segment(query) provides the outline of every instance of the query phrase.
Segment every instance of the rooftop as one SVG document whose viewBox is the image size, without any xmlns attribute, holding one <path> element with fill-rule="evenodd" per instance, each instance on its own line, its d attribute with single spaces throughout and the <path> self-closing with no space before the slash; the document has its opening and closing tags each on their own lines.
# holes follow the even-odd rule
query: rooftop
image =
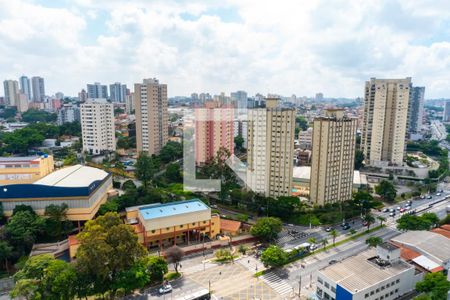
<svg viewBox="0 0 450 300">
<path fill-rule="evenodd" d="M 393 277 L 414 267 L 402 261 L 382 267 L 379 266 L 369 261 L 369 259 L 373 259 L 376 255 L 375 249 L 371 249 L 346 259 L 333 265 L 327 267 L 319 271 L 324 275 L 347 290 L 355 293 L 362 290 Z"/>
<path fill-rule="evenodd" d="M 26 156 L 24 157 L 0 157 L 0 162 L 25 162 L 37 160 L 41 158 L 45 158 L 46 157 L 38 156 Z"/>
<path fill-rule="evenodd" d="M 33 183 L 33 184 L 38 185 L 43 185 L 61 187 L 87 187 L 95 181 L 101 180 L 105 179 L 108 175 L 108 173 L 100 169 L 95 168 L 86 166 L 78 165 L 67 167 L 54 172 L 48 175 Z"/>
<path fill-rule="evenodd" d="M 210 208 L 204 203 L 198 199 L 191 199 L 191 200 L 172 202 L 168 203 L 160 204 L 147 205 L 138 207 L 140 213 L 144 220 L 147 220 L 172 216 L 209 210 Z"/>
<path fill-rule="evenodd" d="M 232 220 L 222 219 L 220 221 L 220 230 L 223 231 L 236 232 L 240 229 L 241 225 L 241 222 Z"/>
<path fill-rule="evenodd" d="M 438 263 L 443 264 L 450 260 L 450 239 L 438 233 L 433 232 L 429 231 L 409 231 L 393 238 L 392 239 L 395 243 L 410 247 L 414 250 L 417 251 L 431 259 L 435 260 Z"/>
<path fill-rule="evenodd" d="M 393 244 L 388 242 L 385 242 L 379 245 L 380 247 L 385 249 L 391 251 L 398 249 L 399 247 Z"/>
</svg>

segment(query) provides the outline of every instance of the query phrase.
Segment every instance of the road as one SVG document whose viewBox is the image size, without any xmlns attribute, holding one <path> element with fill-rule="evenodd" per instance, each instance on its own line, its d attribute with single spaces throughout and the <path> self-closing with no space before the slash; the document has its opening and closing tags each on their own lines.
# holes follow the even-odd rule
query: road
<svg viewBox="0 0 450 300">
<path fill-rule="evenodd" d="M 432 137 L 431 135 L 431 140 L 436 140 L 440 141 L 446 139 L 447 135 L 446 127 L 445 127 L 441 121 L 437 120 L 432 120 L 430 126 Z"/>
</svg>

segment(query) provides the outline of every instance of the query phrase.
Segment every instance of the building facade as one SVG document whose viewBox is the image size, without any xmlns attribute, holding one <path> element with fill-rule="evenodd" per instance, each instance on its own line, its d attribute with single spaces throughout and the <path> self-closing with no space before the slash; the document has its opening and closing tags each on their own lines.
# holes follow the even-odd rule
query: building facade
<svg viewBox="0 0 450 300">
<path fill-rule="evenodd" d="M 134 91 L 133 96 L 136 119 L 136 140 L 138 153 L 145 152 L 149 154 L 149 155 L 158 154 L 168 141 L 168 109 L 167 86 L 166 84 L 160 84 L 158 80 L 154 78 L 152 79 L 144 79 L 142 83 L 138 83 L 134 85 Z"/>
<path fill-rule="evenodd" d="M 6 106 L 16 106 L 17 104 L 20 91 L 19 89 L 18 82 L 15 80 L 5 80 L 3 84 L 4 84 L 4 93 L 5 97 L 4 102 Z"/>
<path fill-rule="evenodd" d="M 450 122 L 450 101 L 446 101 L 444 107 L 443 121 L 446 122 Z"/>
<path fill-rule="evenodd" d="M 247 92 L 243 91 L 238 91 L 230 94 L 231 98 L 231 99 L 235 104 L 235 106 L 239 111 L 247 109 L 247 100 L 248 102 Z"/>
<path fill-rule="evenodd" d="M 22 75 L 19 80 L 20 84 L 20 92 L 25 95 L 26 95 L 28 101 L 30 101 L 32 99 L 31 92 L 32 89 L 31 88 L 30 80 L 27 76 L 23 75 Z"/>
<path fill-rule="evenodd" d="M 408 133 L 417 133 L 421 131 L 423 119 L 424 103 L 424 99 L 425 87 L 411 87 L 410 94 L 409 108 L 408 129 Z"/>
<path fill-rule="evenodd" d="M 45 89 L 44 78 L 38 76 L 34 76 L 31 80 L 32 88 L 32 100 L 35 102 L 43 102 L 45 99 Z"/>
<path fill-rule="evenodd" d="M 61 125 L 65 123 L 79 122 L 80 120 L 80 108 L 72 104 L 65 104 L 58 112 L 57 117 L 57 121 L 58 125 Z"/>
<path fill-rule="evenodd" d="M 233 122 L 234 116 L 234 108 L 230 105 L 222 105 L 216 101 L 206 101 L 203 107 L 195 108 L 195 149 L 196 165 L 202 165 L 214 158 L 219 150 L 219 149 L 224 148 L 228 150 L 232 155 L 234 151 L 234 126 Z"/>
<path fill-rule="evenodd" d="M 87 98 L 94 99 L 108 99 L 108 90 L 107 85 L 102 85 L 101 83 L 97 82 L 93 83 L 95 84 L 87 84 Z"/>
<path fill-rule="evenodd" d="M 365 89 L 363 127 L 361 141 L 361 146 L 365 157 L 366 163 L 373 166 L 402 165 L 405 148 L 405 143 L 407 128 L 409 103 L 411 82 L 411 78 L 399 79 L 378 79 L 372 78 L 366 82 Z"/>
<path fill-rule="evenodd" d="M 17 157 L 0 157 L 0 185 L 2 185 L 32 183 L 49 174 L 54 171 L 54 162 L 52 156 L 45 155 L 43 156 Z"/>
<path fill-rule="evenodd" d="M 322 206 L 326 204 L 350 200 L 352 199 L 354 162 L 356 139 L 357 120 L 353 118 L 349 118 L 344 115 L 344 110 L 338 109 L 334 110 L 327 110 L 324 117 L 315 118 L 313 124 L 313 139 L 310 188 L 310 199 L 312 203 Z"/>
<path fill-rule="evenodd" d="M 125 103 L 126 98 L 127 94 L 127 88 L 126 84 L 122 84 L 119 82 L 115 82 L 117 83 L 112 84 L 109 86 L 110 90 L 110 100 L 113 102 Z"/>
<path fill-rule="evenodd" d="M 302 149 L 311 150 L 312 148 L 312 143 L 313 129 L 314 128 L 310 127 L 306 130 L 300 130 L 298 134 L 298 143 L 300 148 Z"/>
<path fill-rule="evenodd" d="M 247 185 L 255 192 L 271 197 L 290 196 L 291 192 L 293 168 L 295 124 L 295 110 L 278 107 L 278 98 L 268 98 L 266 101 L 266 108 L 251 109 L 248 113 L 248 124 Z"/>
<path fill-rule="evenodd" d="M 114 118 L 114 111 L 113 104 L 106 101 L 106 99 L 89 99 L 84 103 L 80 104 L 80 111 L 83 147 L 83 151 L 96 155 L 106 151 L 115 151 L 116 149 Z"/>
</svg>

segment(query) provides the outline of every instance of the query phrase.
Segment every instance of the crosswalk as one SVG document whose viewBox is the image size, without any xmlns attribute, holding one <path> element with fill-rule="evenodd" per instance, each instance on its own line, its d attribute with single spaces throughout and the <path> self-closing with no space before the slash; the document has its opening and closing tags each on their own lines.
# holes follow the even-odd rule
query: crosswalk
<svg viewBox="0 0 450 300">
<path fill-rule="evenodd" d="M 269 271 L 260 277 L 265 283 L 275 291 L 282 296 L 286 296 L 293 291 L 293 289 L 288 283 L 288 282 L 282 279 L 275 273 L 271 271 Z"/>
</svg>

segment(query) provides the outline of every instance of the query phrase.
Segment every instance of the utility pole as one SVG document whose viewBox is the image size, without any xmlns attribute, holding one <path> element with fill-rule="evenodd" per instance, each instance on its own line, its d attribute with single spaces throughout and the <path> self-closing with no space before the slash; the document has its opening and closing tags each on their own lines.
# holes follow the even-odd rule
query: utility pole
<svg viewBox="0 0 450 300">
<path fill-rule="evenodd" d="M 298 293 L 300 299 L 301 296 L 301 274 L 299 277 L 299 288 Z"/>
</svg>

